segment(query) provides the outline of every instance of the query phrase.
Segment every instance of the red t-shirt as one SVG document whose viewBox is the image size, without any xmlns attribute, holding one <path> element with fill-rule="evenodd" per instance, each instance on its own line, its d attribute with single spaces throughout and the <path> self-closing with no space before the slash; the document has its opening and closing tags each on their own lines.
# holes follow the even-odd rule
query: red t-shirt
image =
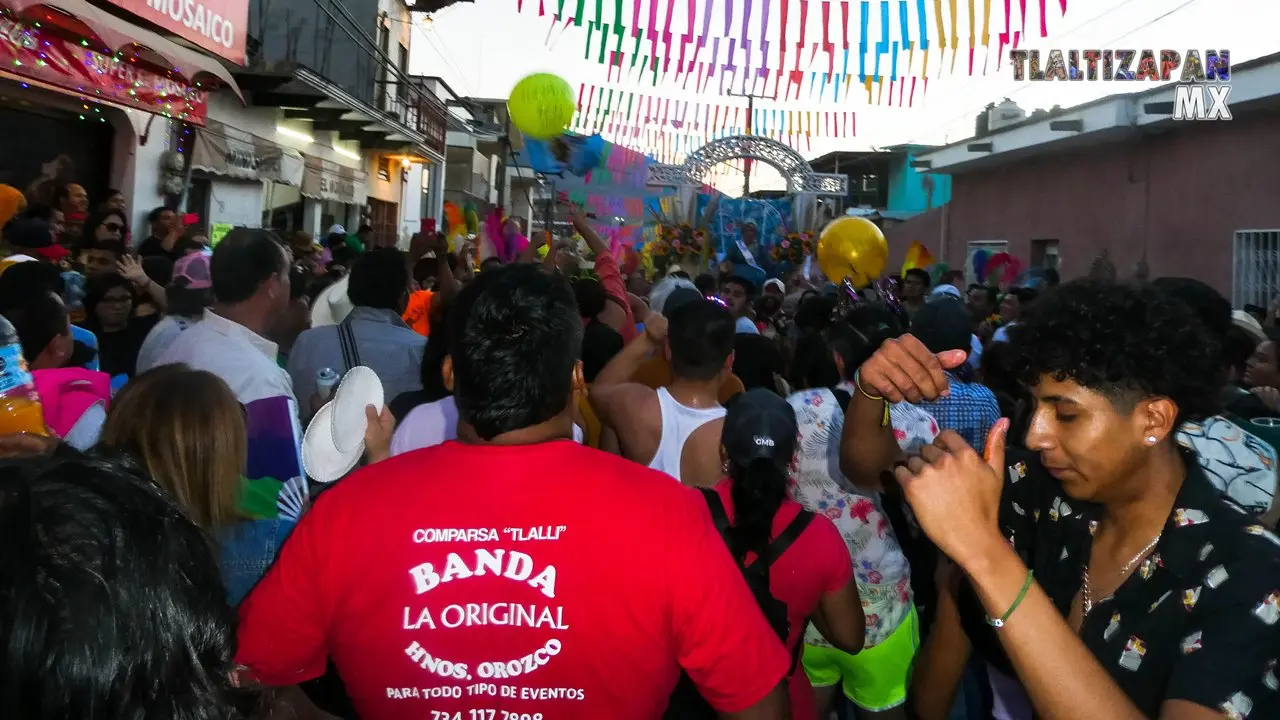
<svg viewBox="0 0 1280 720">
<path fill-rule="evenodd" d="M 428 717 L 428 710 L 485 718 L 646 720 L 660 717 L 683 666 L 713 705 L 725 712 L 743 711 L 765 696 L 786 674 L 790 658 L 767 623 L 712 524 L 704 498 L 660 473 L 569 441 L 527 446 L 487 447 L 452 442 L 399 456 L 366 468 L 322 495 L 296 528 L 274 565 L 240 608 L 239 660 L 265 685 L 290 685 L 321 675 L 331 656 L 360 715 L 369 720 Z"/>
<path fill-rule="evenodd" d="M 817 513 L 802 533 L 770 568 L 770 591 L 773 596 L 787 605 L 790 630 L 786 646 L 790 650 L 802 641 L 809 617 L 817 607 L 822 596 L 845 587 L 852 580 L 853 570 L 846 544 L 831 520 Z M 789 683 L 792 720 L 815 720 L 818 716 L 813 691 L 804 670 L 797 667 Z M 804 508 L 787 498 L 774 516 L 770 539 L 777 538 Z M 731 493 L 731 481 L 725 478 L 714 488 L 721 498 L 731 522 L 735 517 Z M 748 554 L 748 563 L 754 559 L 754 554 Z"/>
</svg>

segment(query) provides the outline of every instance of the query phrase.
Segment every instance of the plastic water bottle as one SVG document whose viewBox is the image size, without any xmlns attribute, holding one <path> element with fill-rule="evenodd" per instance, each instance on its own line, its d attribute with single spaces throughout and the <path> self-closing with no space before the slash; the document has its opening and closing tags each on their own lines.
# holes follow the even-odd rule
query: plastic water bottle
<svg viewBox="0 0 1280 720">
<path fill-rule="evenodd" d="M 316 381 L 316 393 L 322 401 L 327 401 L 332 393 L 334 387 L 338 384 L 340 377 L 336 371 L 330 368 L 323 368 L 317 372 Z"/>
<path fill-rule="evenodd" d="M 24 359 L 21 344 L 14 328 L 8 320 L 0 315 L 0 435 L 23 432 L 41 435 L 48 434 L 39 397 L 34 385 L 33 377 Z"/>
</svg>

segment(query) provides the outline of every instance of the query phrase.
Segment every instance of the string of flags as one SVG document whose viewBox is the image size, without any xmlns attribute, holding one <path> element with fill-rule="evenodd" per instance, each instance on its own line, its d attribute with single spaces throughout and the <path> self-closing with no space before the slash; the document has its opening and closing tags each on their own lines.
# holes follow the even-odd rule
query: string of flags
<svg viewBox="0 0 1280 720">
<path fill-rule="evenodd" d="M 578 88 L 577 110 L 571 130 L 587 134 L 600 134 L 613 142 L 629 147 L 628 139 L 637 140 L 640 146 L 679 153 L 690 143 L 701 145 L 721 137 L 745 133 L 772 138 L 797 150 L 810 148 L 812 138 L 850 138 L 856 136 L 856 114 L 852 111 L 804 111 L 781 108 L 747 108 L 740 105 L 675 99 L 604 86 L 582 84 Z"/>
<path fill-rule="evenodd" d="M 685 0 L 684 27 L 674 27 L 677 0 L 632 0 L 629 14 L 620 0 L 614 0 L 611 14 L 602 0 L 595 0 L 593 11 L 588 10 L 586 0 L 577 0 L 570 14 L 566 14 L 566 0 L 556 0 L 547 42 L 551 42 L 552 30 L 586 29 L 584 58 L 606 66 L 608 82 L 680 84 L 682 90 L 726 92 L 772 95 L 783 100 L 839 101 L 857 87 L 863 90 L 869 103 L 882 104 L 887 103 L 912 106 L 917 92 L 927 92 L 931 56 L 935 58 L 936 75 L 954 74 L 963 55 L 968 76 L 999 70 L 1007 49 L 1018 47 L 1027 34 L 1027 20 L 1038 12 L 1039 37 L 1048 37 L 1050 0 L 1035 0 L 1030 13 L 1026 1 L 998 0 L 1004 11 L 1003 31 L 992 32 L 992 0 L 982 0 L 980 15 L 976 0 L 967 0 L 967 18 L 961 15 L 959 0 L 859 0 L 856 10 L 849 0 L 740 0 L 740 13 L 735 14 L 734 0 L 723 0 L 723 27 L 711 27 L 717 0 Z M 798 19 L 798 38 L 788 38 L 792 17 Z M 537 15 L 546 17 L 548 0 L 538 0 Z M 778 3 L 776 33 L 771 33 L 774 3 Z M 1067 0 L 1056 0 L 1060 15 L 1067 12 Z M 518 11 L 525 12 L 527 0 L 517 0 Z M 961 38 L 961 24 L 967 25 L 967 37 Z M 977 49 L 985 49 L 979 65 Z M 872 34 L 873 18 L 880 33 Z"/>
</svg>

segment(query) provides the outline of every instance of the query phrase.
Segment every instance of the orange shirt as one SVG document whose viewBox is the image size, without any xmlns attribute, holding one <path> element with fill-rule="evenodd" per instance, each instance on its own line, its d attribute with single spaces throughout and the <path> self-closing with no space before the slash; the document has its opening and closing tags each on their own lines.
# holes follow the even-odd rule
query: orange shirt
<svg viewBox="0 0 1280 720">
<path fill-rule="evenodd" d="M 426 290 L 421 290 L 411 294 L 402 317 L 406 324 L 423 336 L 429 336 L 430 324 L 429 318 L 432 299 L 434 292 Z"/>
<path fill-rule="evenodd" d="M 632 381 L 654 389 L 670 385 L 674 380 L 669 362 L 663 353 L 656 353 L 644 362 L 632 377 Z M 736 375 L 730 374 L 721 385 L 719 392 L 719 402 L 724 403 L 737 394 L 744 392 L 744 385 Z"/>
</svg>

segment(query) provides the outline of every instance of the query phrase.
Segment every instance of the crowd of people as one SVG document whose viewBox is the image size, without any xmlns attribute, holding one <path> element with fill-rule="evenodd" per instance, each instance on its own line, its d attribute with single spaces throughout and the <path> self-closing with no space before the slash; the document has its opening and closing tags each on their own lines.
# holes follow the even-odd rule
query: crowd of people
<svg viewBox="0 0 1280 720">
<path fill-rule="evenodd" d="M 48 432 L 0 435 L 0 644 L 0 703 L 18 718 L 393 718 L 553 720 L 730 718 L 979 720 L 1280 718 L 1280 541 L 1273 533 L 1280 402 L 1279 308 L 1235 310 L 1213 287 L 1187 279 L 1044 278 L 1036 287 L 996 288 L 913 268 L 896 280 L 897 296 L 851 295 L 809 266 L 770 279 L 742 253 L 703 273 L 628 274 L 577 208 L 565 208 L 588 253 L 558 242 L 540 259 L 536 243 L 508 265 L 433 232 L 415 236 L 407 251 L 377 247 L 335 225 L 324 240 L 237 227 L 214 246 L 167 208 L 150 214 L 149 238 L 133 243 L 121 197 L 114 193 L 70 238 L 51 210 L 14 201 L 0 188 L 5 258 L 0 264 L 0 314 L 12 324 L 41 400 Z M 368 407 L 357 467 L 333 484 L 310 483 L 301 447 L 337 378 L 361 366 L 381 380 L 386 407 Z"/>
</svg>

